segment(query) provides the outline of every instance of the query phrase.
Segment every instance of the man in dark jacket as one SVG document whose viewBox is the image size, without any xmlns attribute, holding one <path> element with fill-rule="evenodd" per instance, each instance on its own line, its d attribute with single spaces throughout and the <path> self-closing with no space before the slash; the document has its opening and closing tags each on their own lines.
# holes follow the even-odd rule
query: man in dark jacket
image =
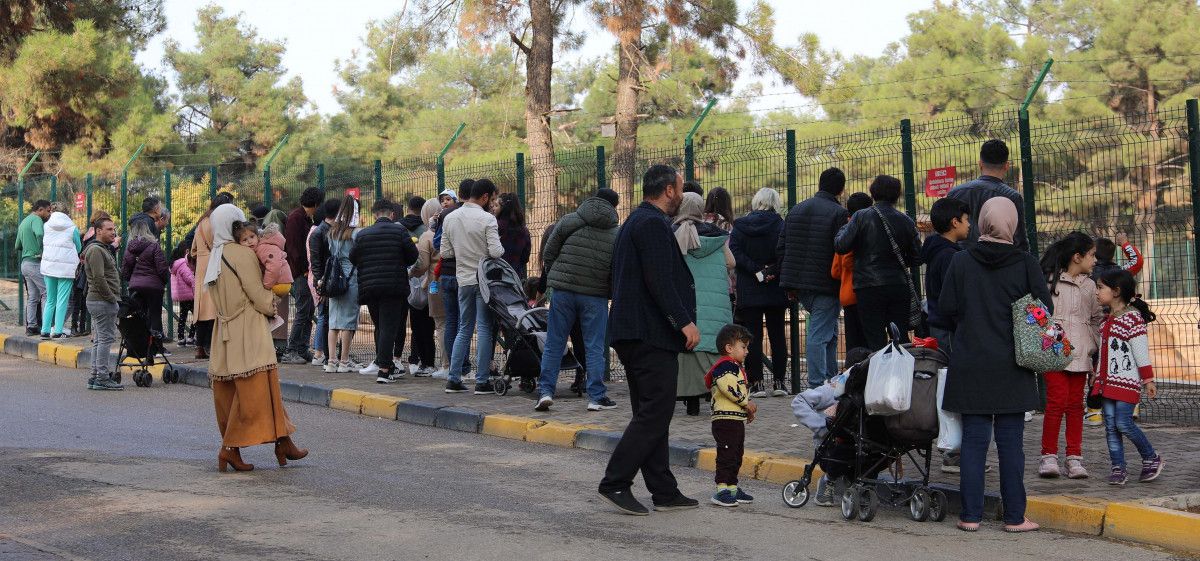
<svg viewBox="0 0 1200 561">
<path fill-rule="evenodd" d="M 325 266 L 329 258 L 329 251 L 327 235 L 334 221 L 340 206 L 340 199 L 332 198 L 323 202 L 320 214 L 324 217 L 308 239 L 308 259 L 314 287 L 318 286 L 324 276 Z M 316 308 L 316 331 L 315 346 L 318 351 L 325 351 L 325 356 L 318 359 L 314 357 L 313 364 L 320 365 L 329 354 L 326 348 L 328 339 L 328 299 L 320 296 Z"/>
<path fill-rule="evenodd" d="M 787 395 L 785 381 L 788 350 L 785 335 L 785 314 L 788 304 L 787 298 L 779 283 L 778 270 L 777 242 L 783 229 L 783 221 L 779 214 L 782 203 L 778 192 L 772 189 L 762 189 L 752 198 L 751 213 L 734 221 L 728 246 L 736 261 L 736 297 L 739 323 L 748 329 L 753 335 L 745 367 L 751 392 L 767 396 L 763 379 L 763 332 L 764 322 L 771 342 L 773 379 L 773 395 Z"/>
<path fill-rule="evenodd" d="M 993 139 L 986 142 L 981 146 L 979 163 L 981 174 L 978 178 L 952 188 L 946 197 L 965 201 L 970 209 L 970 233 L 965 244 L 969 246 L 977 241 L 980 235 L 978 226 L 979 214 L 983 204 L 993 197 L 1002 196 L 1011 200 L 1018 210 L 1018 222 L 1014 240 L 1015 247 L 1023 251 L 1030 251 L 1026 235 L 1023 198 L 1021 194 L 1003 181 L 1010 169 L 1008 146 L 1001 140 Z"/>
<path fill-rule="evenodd" d="M 589 359 L 586 370 L 587 375 L 588 411 L 613 409 L 617 406 L 607 395 L 603 380 L 605 369 L 605 341 L 613 248 L 619 222 L 616 207 L 619 200 L 616 192 L 610 189 L 601 189 L 596 196 L 585 200 L 575 212 L 566 215 L 558 222 L 546 243 L 542 258 L 548 276 L 547 285 L 554 290 L 550 307 L 547 337 L 542 357 L 539 390 L 540 398 L 534 410 L 545 411 L 551 406 L 568 337 L 576 320 L 580 321 Z"/>
<path fill-rule="evenodd" d="M 407 317 L 407 299 L 409 291 L 407 268 L 417 261 L 418 253 L 408 230 L 395 221 L 395 208 L 391 200 L 377 199 L 372 208 L 376 220 L 374 224 L 355 233 L 354 246 L 349 255 L 350 262 L 357 268 L 359 300 L 367 305 L 375 330 L 376 356 L 374 364 L 378 367 L 377 383 L 386 384 L 403 377 L 404 373 L 396 367 L 393 358 L 393 350 L 397 337 L 401 337 Z"/>
<path fill-rule="evenodd" d="M 780 286 L 801 303 L 808 313 L 806 354 L 810 389 L 818 387 L 837 373 L 837 322 L 840 314 L 839 281 L 830 275 L 834 253 L 833 240 L 838 231 L 847 221 L 848 213 L 836 200 L 844 190 L 846 179 L 842 170 L 832 167 L 822 172 L 819 179 L 818 192 L 812 197 L 796 205 L 788 214 L 776 250 L 780 265 Z"/>
<path fill-rule="evenodd" d="M 694 281 L 671 230 L 670 218 L 678 209 L 683 199 L 683 178 L 673 167 L 653 164 L 643 176 L 644 201 L 632 211 L 618 233 L 613 255 L 612 278 L 613 297 L 608 326 L 608 338 L 625 368 L 634 415 L 611 455 L 598 491 L 624 514 L 646 515 L 649 511 L 630 493 L 634 478 L 640 469 L 657 511 L 698 507 L 698 502 L 681 494 L 669 465 L 668 432 L 675 405 L 678 370 L 678 353 L 695 348 L 701 336 L 695 322 L 696 307 Z"/>
<path fill-rule="evenodd" d="M 426 201 L 423 197 L 417 196 L 413 196 L 408 199 L 406 209 L 401 209 L 399 204 L 397 204 L 398 215 L 403 213 L 404 210 L 408 211 L 400 221 L 400 224 L 406 228 L 414 238 L 419 238 L 427 228 L 420 216 L 421 210 Z"/>
<path fill-rule="evenodd" d="M 309 268 L 308 253 L 306 245 L 316 211 L 323 198 L 323 194 L 319 189 L 309 187 L 301 193 L 299 206 L 291 211 L 287 216 L 283 232 L 285 239 L 285 253 L 294 280 L 291 293 L 296 309 L 295 316 L 287 344 L 287 350 L 280 360 L 285 364 L 304 364 L 311 360 L 309 345 L 312 334 L 312 325 L 315 309 L 307 280 Z"/>
<path fill-rule="evenodd" d="M 930 209 L 930 220 L 937 235 L 927 237 L 920 251 L 921 261 L 926 264 L 925 281 L 926 310 L 928 314 L 927 322 L 932 336 L 938 340 L 939 348 L 948 353 L 951 349 L 951 339 L 955 326 L 952 319 L 942 315 L 938 309 L 938 301 L 946 272 L 953 257 L 960 249 L 959 243 L 968 235 L 970 210 L 966 203 L 957 199 L 942 198 L 936 201 Z"/>
<path fill-rule="evenodd" d="M 159 237 L 161 233 L 158 223 L 159 218 L 166 209 L 159 198 L 152 196 L 144 197 L 141 207 L 141 211 L 128 219 L 128 225 L 130 228 L 135 224 L 140 222 L 145 223 L 150 232 L 156 237 Z"/>
</svg>

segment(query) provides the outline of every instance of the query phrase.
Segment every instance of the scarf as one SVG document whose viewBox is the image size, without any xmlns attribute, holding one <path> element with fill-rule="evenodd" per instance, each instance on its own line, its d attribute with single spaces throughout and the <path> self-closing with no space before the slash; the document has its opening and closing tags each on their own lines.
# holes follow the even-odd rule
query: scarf
<svg viewBox="0 0 1200 561">
<path fill-rule="evenodd" d="M 984 203 L 979 213 L 979 230 L 981 235 L 978 241 L 1002 243 L 1010 245 L 1014 243 L 1014 236 L 1018 220 L 1017 210 L 1013 202 L 1005 197 L 993 197 Z"/>
<path fill-rule="evenodd" d="M 205 276 L 202 283 L 207 286 L 215 282 L 222 270 L 224 244 L 235 243 L 232 236 L 232 226 L 235 221 L 245 221 L 245 216 L 242 210 L 231 204 L 223 204 L 216 208 L 209 217 L 213 235 L 213 241 Z"/>
<path fill-rule="evenodd" d="M 354 209 L 353 213 L 349 227 L 353 229 L 359 227 L 360 223 L 360 206 L 358 200 L 354 200 Z"/>
<path fill-rule="evenodd" d="M 703 210 L 704 202 L 700 195 L 693 193 L 685 193 L 674 220 L 675 228 L 675 236 L 681 252 L 686 255 L 690 250 L 700 247 L 699 237 L 696 224 L 703 222 Z"/>
</svg>

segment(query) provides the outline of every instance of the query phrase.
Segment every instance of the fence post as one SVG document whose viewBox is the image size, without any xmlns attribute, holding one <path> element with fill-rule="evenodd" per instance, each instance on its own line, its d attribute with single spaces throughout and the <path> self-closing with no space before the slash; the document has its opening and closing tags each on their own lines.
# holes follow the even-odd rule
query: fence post
<svg viewBox="0 0 1200 561">
<path fill-rule="evenodd" d="M 1195 242 L 1200 239 L 1200 207 L 1197 202 L 1200 197 L 1200 102 L 1196 99 L 1188 99 L 1186 103 L 1186 115 L 1188 131 L 1188 152 L 1190 172 L 1191 192 L 1191 206 L 1193 221 L 1193 244 L 1194 260 L 1197 273 L 1197 283 L 1200 283 L 1200 243 Z"/>
<path fill-rule="evenodd" d="M 317 178 L 317 187 L 321 192 L 323 197 L 326 189 L 325 182 L 325 168 L 323 163 L 319 163 L 316 168 Z"/>
<path fill-rule="evenodd" d="M 216 198 L 218 186 L 218 170 L 217 166 L 210 166 L 209 171 L 209 192 L 210 202 Z"/>
<path fill-rule="evenodd" d="M 902 168 L 903 176 L 905 212 L 916 223 L 915 178 L 914 152 L 912 142 L 912 128 L 910 119 L 903 119 L 900 123 L 900 127 L 902 146 Z M 919 301 L 921 297 L 921 282 L 919 266 L 911 266 L 910 270 L 914 286 Z"/>
<path fill-rule="evenodd" d="M 522 208 L 527 208 L 526 193 L 526 183 L 524 153 L 517 152 L 515 160 L 516 170 L 516 193 L 519 201 Z"/>
<path fill-rule="evenodd" d="M 17 205 L 17 220 L 18 228 L 23 219 L 24 189 L 24 177 L 29 169 L 40 155 L 40 150 L 35 152 L 31 158 L 18 174 Z M 19 278 L 18 283 L 18 326 L 25 326 L 25 321 L 23 278 Z M 17 254 L 18 266 L 18 277 L 21 277 L 20 269 L 21 263 L 21 257 Z"/>
<path fill-rule="evenodd" d="M 87 219 L 90 219 L 92 215 L 93 197 L 93 175 L 89 172 L 86 176 L 86 209 Z"/>
<path fill-rule="evenodd" d="M 1021 158 L 1021 174 L 1024 208 L 1025 232 L 1029 245 L 1029 250 L 1036 258 L 1039 254 L 1036 221 L 1036 188 L 1034 175 L 1029 114 L 1027 110 L 1021 110 L 1018 114 L 1018 123 Z"/>
<path fill-rule="evenodd" d="M 290 135 L 286 133 L 273 149 L 267 158 L 264 168 L 264 204 L 269 211 L 272 207 L 273 201 L 273 194 L 270 183 L 270 178 L 271 166 L 273 161 L 280 151 L 288 142 Z"/>
<path fill-rule="evenodd" d="M 382 168 L 380 159 L 376 159 L 374 162 L 373 172 L 374 190 L 374 195 L 376 200 L 379 200 L 383 198 L 382 185 Z"/>
<path fill-rule="evenodd" d="M 695 180 L 694 144 L 693 137 L 696 132 L 709 113 L 716 102 L 716 98 L 712 98 L 707 103 L 702 112 L 693 125 L 685 139 L 684 154 L 684 173 L 686 182 Z"/>
<path fill-rule="evenodd" d="M 121 178 L 121 197 L 120 208 L 121 230 L 121 244 L 120 255 L 123 256 L 124 250 L 128 243 L 127 220 L 128 219 L 127 212 L 128 184 L 127 177 L 129 168 L 140 154 L 144 148 L 144 142 L 138 148 L 122 169 Z M 121 285 L 124 289 L 125 284 Z"/>
<path fill-rule="evenodd" d="M 439 153 L 436 160 L 437 166 L 437 189 L 438 195 L 446 189 L 445 180 L 445 168 L 444 157 L 453 144 L 457 139 L 465 127 L 465 123 L 460 123 L 457 129 Z"/>
<path fill-rule="evenodd" d="M 169 341 L 174 335 L 174 315 L 173 296 L 171 292 L 171 283 L 167 281 L 164 295 L 167 308 L 167 331 L 166 335 Z M 171 175 L 170 167 L 164 170 L 164 203 L 169 217 L 173 218 Z M 168 219 L 166 227 L 166 239 L 167 243 L 166 252 L 168 256 L 168 266 L 172 264 L 170 257 L 173 253 L 173 239 L 172 220 Z"/>
<path fill-rule="evenodd" d="M 50 177 L 51 181 L 50 196 L 49 200 L 52 202 L 57 202 L 57 176 L 55 175 Z"/>
<path fill-rule="evenodd" d="M 790 325 L 790 345 L 792 349 L 790 364 L 790 373 L 791 385 L 793 393 L 799 393 L 799 389 L 807 383 L 801 378 L 800 364 L 798 359 L 800 354 L 800 330 L 799 313 L 800 307 L 798 303 L 792 302 L 789 307 Z M 787 206 L 789 210 L 797 204 L 797 188 L 798 184 L 796 150 L 796 136 L 794 130 L 787 130 L 785 140 Z"/>
<path fill-rule="evenodd" d="M 596 146 L 596 162 L 597 184 L 597 190 L 607 188 L 605 148 L 601 145 Z"/>
</svg>

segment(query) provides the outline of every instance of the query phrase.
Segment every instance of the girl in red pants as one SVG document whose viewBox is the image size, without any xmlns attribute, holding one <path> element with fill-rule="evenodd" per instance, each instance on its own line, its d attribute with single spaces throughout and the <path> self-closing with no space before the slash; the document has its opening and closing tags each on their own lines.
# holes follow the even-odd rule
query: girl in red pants
<svg viewBox="0 0 1200 561">
<path fill-rule="evenodd" d="M 1042 455 L 1039 467 L 1039 477 L 1056 478 L 1063 474 L 1058 462 L 1059 429 L 1064 416 L 1066 420 L 1066 476 L 1072 479 L 1087 478 L 1088 474 L 1082 463 L 1081 443 L 1082 439 L 1084 387 L 1091 370 L 1091 356 L 1098 348 L 1099 328 L 1103 320 L 1103 312 L 1096 299 L 1096 285 L 1090 276 L 1096 260 L 1095 244 L 1091 237 L 1079 232 L 1073 232 L 1048 248 L 1041 261 L 1042 267 L 1046 274 L 1053 300 L 1053 319 L 1061 324 L 1074 349 L 1071 362 L 1064 371 L 1045 372 L 1046 400 L 1042 439 Z"/>
</svg>

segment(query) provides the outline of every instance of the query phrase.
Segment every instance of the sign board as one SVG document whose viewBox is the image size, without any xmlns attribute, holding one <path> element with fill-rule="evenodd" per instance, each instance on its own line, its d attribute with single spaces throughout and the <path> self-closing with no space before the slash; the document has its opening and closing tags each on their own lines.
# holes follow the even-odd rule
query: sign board
<svg viewBox="0 0 1200 561">
<path fill-rule="evenodd" d="M 953 165 L 948 167 L 936 168 L 927 170 L 927 176 L 925 186 L 925 196 L 937 198 L 944 197 L 947 193 L 956 183 L 956 169 Z"/>
<path fill-rule="evenodd" d="M 355 187 L 351 188 L 347 188 L 345 191 L 346 195 L 352 196 L 356 200 L 360 200 L 360 188 Z"/>
<path fill-rule="evenodd" d="M 74 207 L 76 212 L 81 212 L 85 211 L 86 203 L 86 194 L 82 192 L 75 194 Z"/>
</svg>

